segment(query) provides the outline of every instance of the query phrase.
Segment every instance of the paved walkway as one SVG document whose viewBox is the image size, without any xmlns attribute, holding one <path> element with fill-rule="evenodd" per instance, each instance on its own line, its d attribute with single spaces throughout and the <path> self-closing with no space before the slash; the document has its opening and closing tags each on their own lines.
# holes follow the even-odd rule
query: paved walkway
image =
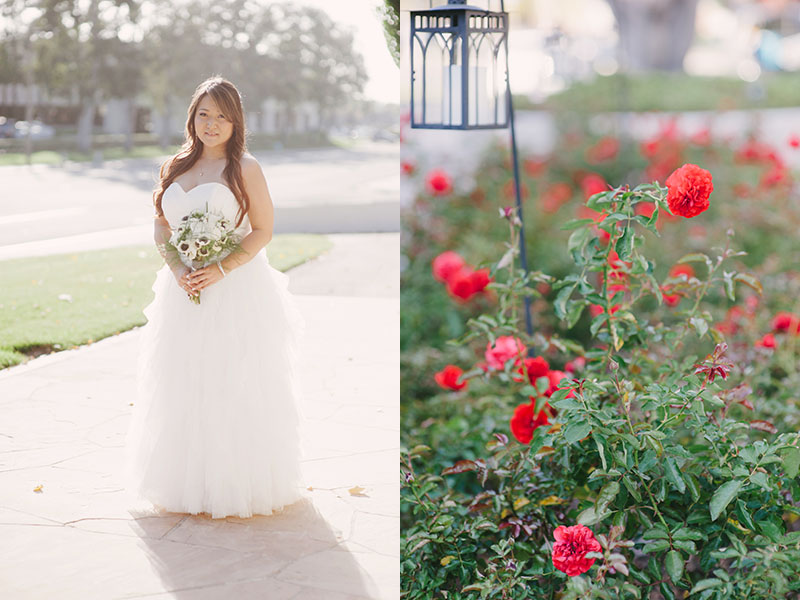
<svg viewBox="0 0 800 600">
<path fill-rule="evenodd" d="M 124 439 L 135 391 L 135 357 L 138 329 L 75 350 L 42 357 L 0 373 L 0 588 L 5 599 L 81 599 L 312 599 L 399 598 L 399 489 L 396 470 L 399 444 L 399 303 L 397 291 L 399 234 L 333 236 L 334 246 L 328 254 L 288 273 L 308 325 L 303 364 L 303 387 L 310 419 L 303 466 L 310 497 L 271 517 L 213 519 L 172 513 L 156 514 L 150 506 L 133 505 L 120 483 Z"/>
</svg>

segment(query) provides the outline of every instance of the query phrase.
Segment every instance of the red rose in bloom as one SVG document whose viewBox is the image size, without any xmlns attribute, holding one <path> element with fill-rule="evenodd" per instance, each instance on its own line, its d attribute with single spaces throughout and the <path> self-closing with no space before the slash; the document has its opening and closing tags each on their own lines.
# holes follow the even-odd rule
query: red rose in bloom
<svg viewBox="0 0 800 600">
<path fill-rule="evenodd" d="M 556 528 L 553 535 L 556 541 L 553 546 L 552 559 L 554 567 L 570 576 L 576 576 L 584 573 L 589 570 L 596 560 L 595 558 L 586 558 L 586 554 L 590 552 L 601 552 L 602 548 L 590 529 L 579 524 L 570 527 L 560 526 Z"/>
<path fill-rule="evenodd" d="M 562 388 L 558 387 L 561 380 L 567 377 L 567 375 L 564 371 L 552 370 L 547 375 L 550 381 L 550 386 L 544 395 L 547 397 L 553 396 L 551 395 Z M 573 389 L 566 397 L 571 398 L 575 396 Z"/>
<path fill-rule="evenodd" d="M 447 365 L 442 371 L 435 373 L 434 377 L 437 384 L 443 388 L 457 391 L 467 387 L 468 382 L 457 383 L 459 378 L 463 373 L 463 371 L 460 367 L 453 365 Z"/>
<path fill-rule="evenodd" d="M 755 347 L 773 348 L 777 347 L 776 346 L 776 340 L 774 335 L 770 333 L 767 333 L 759 340 L 755 342 Z"/>
<path fill-rule="evenodd" d="M 529 444 L 532 438 L 534 430 L 541 426 L 549 424 L 548 416 L 546 412 L 548 405 L 545 405 L 545 409 L 541 410 L 538 414 L 534 415 L 534 402 L 517 405 L 510 422 L 510 429 L 514 437 L 522 444 Z"/>
<path fill-rule="evenodd" d="M 691 163 L 687 163 L 675 171 L 667 178 L 666 183 L 668 189 L 667 202 L 672 213 L 689 218 L 696 216 L 706 210 L 709 206 L 709 197 L 713 189 L 712 177 L 709 172 Z"/>
<path fill-rule="evenodd" d="M 598 316 L 604 312 L 604 307 L 600 305 L 596 304 L 591 304 L 589 307 L 590 314 L 593 318 Z M 612 315 L 619 310 L 620 306 L 618 305 L 612 305 L 610 309 L 610 314 Z"/>
<path fill-rule="evenodd" d="M 610 160 L 617 156 L 620 145 L 618 140 L 610 135 L 602 138 L 596 143 L 586 150 L 586 158 L 589 163 L 598 163 Z"/>
<path fill-rule="evenodd" d="M 468 268 L 463 268 L 450 276 L 446 283 L 448 293 L 455 298 L 459 300 L 465 301 L 472 297 L 476 292 L 472 276 L 473 272 Z"/>
<path fill-rule="evenodd" d="M 528 378 L 531 385 L 535 385 L 535 381 L 540 377 L 547 376 L 549 369 L 549 364 L 543 357 L 538 356 L 533 358 L 525 358 L 523 362 L 524 366 L 521 366 L 518 372 L 521 374 L 527 373 Z"/>
<path fill-rule="evenodd" d="M 799 148 L 800 146 L 800 135 L 794 134 L 789 137 L 788 144 L 793 148 Z"/>
<path fill-rule="evenodd" d="M 497 369 L 503 369 L 506 362 L 510 359 L 524 355 L 525 347 L 520 339 L 512 336 L 500 336 L 495 341 L 494 347 L 489 341 L 486 348 L 485 357 L 487 362 L 490 367 Z"/>
<path fill-rule="evenodd" d="M 470 279 L 475 293 L 482 292 L 491 281 L 488 269 L 479 269 L 474 271 L 470 275 Z"/>
<path fill-rule="evenodd" d="M 465 261 L 460 255 L 453 251 L 445 251 L 437 256 L 432 263 L 432 269 L 434 277 L 441 282 L 447 282 L 451 277 L 457 273 L 464 267 Z"/>
<path fill-rule="evenodd" d="M 408 161 L 401 161 L 401 170 L 403 174 L 408 175 L 412 175 L 415 170 L 415 165 Z"/>
<path fill-rule="evenodd" d="M 603 192 L 609 189 L 608 185 L 604 178 L 598 174 L 594 173 L 590 173 L 581 180 L 581 185 L 585 198 L 587 199 L 597 193 Z"/>
<path fill-rule="evenodd" d="M 669 272 L 669 276 L 675 278 L 679 277 L 681 275 L 686 275 L 687 279 L 695 277 L 695 271 L 691 265 L 685 264 L 677 264 L 672 267 Z"/>
<path fill-rule="evenodd" d="M 781 332 L 792 333 L 796 335 L 800 335 L 800 318 L 789 312 L 783 311 L 776 313 L 772 321 L 772 329 L 776 332 Z"/>
<path fill-rule="evenodd" d="M 428 173 L 426 181 L 426 186 L 429 193 L 434 196 L 443 196 L 449 194 L 452 190 L 452 181 L 450 176 L 442 169 L 434 169 Z"/>
</svg>

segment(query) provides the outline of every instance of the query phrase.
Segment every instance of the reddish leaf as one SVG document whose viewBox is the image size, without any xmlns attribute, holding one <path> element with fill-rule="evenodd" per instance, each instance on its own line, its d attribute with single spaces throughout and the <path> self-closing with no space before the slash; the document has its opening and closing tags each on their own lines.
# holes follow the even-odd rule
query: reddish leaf
<svg viewBox="0 0 800 600">
<path fill-rule="evenodd" d="M 763 420 L 755 420 L 750 422 L 750 427 L 754 429 L 770 433 L 777 433 L 777 428 L 771 423 L 767 421 Z"/>
<path fill-rule="evenodd" d="M 460 473 L 477 470 L 479 468 L 475 461 L 469 460 L 461 460 L 456 463 L 452 466 L 443 470 L 441 475 L 449 474 L 453 474 Z"/>
</svg>

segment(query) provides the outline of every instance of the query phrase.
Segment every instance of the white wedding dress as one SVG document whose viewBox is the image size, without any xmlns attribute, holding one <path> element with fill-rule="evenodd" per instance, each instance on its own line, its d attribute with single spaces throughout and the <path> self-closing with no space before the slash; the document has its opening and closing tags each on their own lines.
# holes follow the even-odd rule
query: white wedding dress
<svg viewBox="0 0 800 600">
<path fill-rule="evenodd" d="M 195 514 L 208 513 L 211 517 L 267 515 L 303 496 L 299 472 L 299 415 L 295 368 L 303 321 L 287 289 L 288 277 L 271 266 L 263 249 L 251 260 L 228 273 L 226 277 L 202 290 L 200 305 L 191 302 L 166 264 L 158 272 L 152 288 L 156 298 L 143 310 L 148 321 L 141 331 L 137 375 L 137 395 L 126 440 L 125 480 L 128 490 L 166 511 Z M 204 183 L 186 192 L 175 182 L 163 194 L 162 207 L 167 220 L 173 228 L 185 214 L 198 209 L 218 210 L 235 223 L 238 205 L 230 189 L 221 183 Z M 243 236 L 251 230 L 247 216 L 236 231 Z"/>
</svg>

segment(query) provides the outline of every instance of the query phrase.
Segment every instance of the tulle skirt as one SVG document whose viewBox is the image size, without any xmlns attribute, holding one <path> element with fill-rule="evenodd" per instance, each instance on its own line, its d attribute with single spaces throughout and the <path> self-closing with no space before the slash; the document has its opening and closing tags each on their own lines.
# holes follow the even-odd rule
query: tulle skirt
<svg viewBox="0 0 800 600">
<path fill-rule="evenodd" d="M 148 321 L 141 331 L 137 370 L 137 395 L 126 440 L 125 484 L 135 496 L 173 513 L 209 513 L 211 517 L 267 515 L 301 498 L 299 427 L 301 415 L 296 375 L 297 354 L 304 323 L 287 289 L 288 277 L 270 266 L 264 251 L 202 291 L 200 305 L 191 302 L 166 265 L 159 270 L 152 288 L 156 298 L 143 310 Z"/>
</svg>

